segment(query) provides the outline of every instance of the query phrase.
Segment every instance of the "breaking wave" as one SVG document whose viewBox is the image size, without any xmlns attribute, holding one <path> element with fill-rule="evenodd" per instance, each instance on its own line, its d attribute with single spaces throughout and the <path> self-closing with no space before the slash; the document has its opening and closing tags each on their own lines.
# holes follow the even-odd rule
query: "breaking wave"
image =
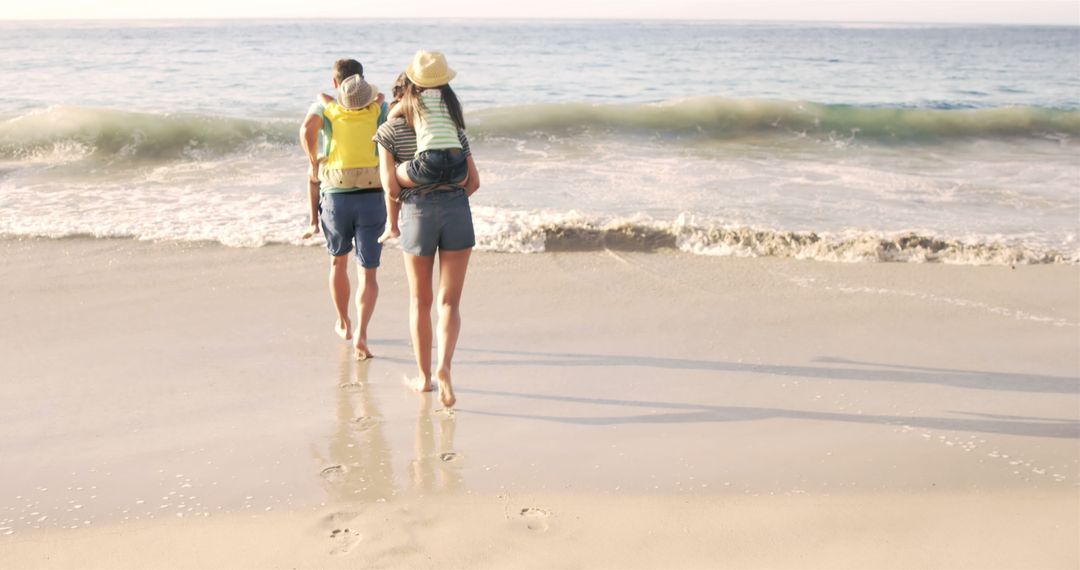
<svg viewBox="0 0 1080 570">
<path fill-rule="evenodd" d="M 31 161 L 42 160 L 65 162 L 90 158 L 110 161 L 120 159 L 151 161 L 186 159 L 196 160 L 242 152 L 254 152 L 265 146 L 297 145 L 298 121 L 264 121 L 185 114 L 158 114 L 91 108 L 57 106 L 35 111 L 0 123 L 0 158 Z"/>
<path fill-rule="evenodd" d="M 643 220 L 594 221 L 577 215 L 561 216 L 559 220 L 543 221 L 534 216 L 488 212 L 476 210 L 478 248 L 495 251 L 522 252 L 594 251 L 601 250 L 652 252 L 668 249 L 703 255 L 742 257 L 777 257 L 853 263 L 864 262 L 898 262 L 994 265 L 1067 263 L 1080 263 L 1080 250 L 1068 252 L 991 237 L 962 239 L 948 238 L 914 232 L 896 232 L 852 231 L 832 233 L 798 232 L 704 223 L 683 216 L 672 222 L 654 222 Z"/>
<path fill-rule="evenodd" d="M 938 142 L 966 138 L 1047 138 L 1062 141 L 1080 135 L 1080 111 L 1021 106 L 977 109 L 940 109 L 848 106 L 777 100 L 707 97 L 644 105 L 624 105 L 571 103 L 489 108 L 469 113 L 470 134 L 480 140 L 490 137 L 549 135 L 572 136 L 583 133 L 611 133 L 628 136 L 659 137 L 685 137 L 724 140 L 752 139 L 762 144 L 768 136 L 827 139 L 843 138 L 881 142 Z M 86 159 L 152 161 L 193 160 L 286 147 L 297 149 L 298 120 L 248 119 L 188 114 L 159 114 L 95 108 L 58 106 L 41 109 L 0 122 L 0 159 L 69 161 Z"/>
<path fill-rule="evenodd" d="M 1021 106 L 977 109 L 940 109 L 849 106 L 778 100 L 705 97 L 656 104 L 630 105 L 550 104 L 488 109 L 475 113 L 472 123 L 476 134 L 501 136 L 532 133 L 567 134 L 585 130 L 662 135 L 683 135 L 717 139 L 736 139 L 774 134 L 818 137 L 852 137 L 882 142 L 925 142 L 964 138 L 1028 137 L 1061 139 L 1080 135 L 1080 111 Z"/>
</svg>

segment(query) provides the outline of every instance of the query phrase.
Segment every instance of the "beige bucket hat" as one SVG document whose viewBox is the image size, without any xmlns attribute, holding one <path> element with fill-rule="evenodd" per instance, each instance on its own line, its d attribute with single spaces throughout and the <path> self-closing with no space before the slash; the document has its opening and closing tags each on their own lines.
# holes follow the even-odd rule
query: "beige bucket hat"
<svg viewBox="0 0 1080 570">
<path fill-rule="evenodd" d="M 447 84 L 456 76 L 456 72 L 448 66 L 445 56 L 440 52 L 420 50 L 415 55 L 411 63 L 406 70 L 407 77 L 417 86 L 423 88 L 432 88 Z"/>
<path fill-rule="evenodd" d="M 338 101 L 340 105 L 346 109 L 360 109 L 366 107 L 376 100 L 379 92 L 376 86 L 367 82 L 364 78 L 359 75 L 351 75 L 341 82 L 338 89 Z"/>
</svg>

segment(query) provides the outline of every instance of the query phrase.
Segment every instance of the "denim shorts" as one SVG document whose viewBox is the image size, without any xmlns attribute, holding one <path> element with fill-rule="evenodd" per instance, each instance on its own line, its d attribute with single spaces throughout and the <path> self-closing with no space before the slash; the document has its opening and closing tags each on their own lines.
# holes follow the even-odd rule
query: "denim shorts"
<svg viewBox="0 0 1080 570">
<path fill-rule="evenodd" d="M 407 164 L 407 174 L 416 186 L 420 186 L 439 183 L 461 183 L 467 176 L 468 170 L 466 154 L 459 149 L 444 149 L 440 150 L 428 150 L 421 152 Z"/>
<path fill-rule="evenodd" d="M 403 199 L 400 215 L 400 247 L 407 253 L 418 256 L 434 256 L 437 250 L 454 251 L 472 248 L 476 244 L 469 200 L 463 189 L 441 191 L 432 191 L 425 194 L 414 194 Z"/>
<path fill-rule="evenodd" d="M 320 203 L 320 221 L 330 255 L 339 256 L 348 254 L 356 245 L 358 262 L 365 268 L 377 268 L 380 264 L 382 245 L 376 241 L 384 230 L 387 218 L 384 196 L 381 191 L 367 192 L 323 193 Z"/>
</svg>

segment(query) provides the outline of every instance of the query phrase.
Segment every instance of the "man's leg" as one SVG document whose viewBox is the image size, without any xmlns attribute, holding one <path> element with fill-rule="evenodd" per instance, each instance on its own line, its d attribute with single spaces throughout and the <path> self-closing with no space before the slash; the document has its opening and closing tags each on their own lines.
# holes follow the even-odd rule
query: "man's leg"
<svg viewBox="0 0 1080 570">
<path fill-rule="evenodd" d="M 373 356 L 367 345 L 368 334 L 368 326 L 375 308 L 379 291 L 377 279 L 377 269 L 381 263 L 382 244 L 377 240 L 385 228 L 387 217 L 386 206 L 382 193 L 370 193 L 354 196 L 352 200 L 356 208 L 354 235 L 358 264 L 358 288 L 356 301 L 359 324 L 355 332 L 354 346 L 356 351 L 355 355 L 357 359 L 364 360 Z"/>
<path fill-rule="evenodd" d="M 368 325 L 373 314 L 378 297 L 379 289 L 377 278 L 377 268 L 368 268 L 360 267 L 358 271 L 359 282 L 356 300 L 359 323 L 355 336 L 356 359 L 363 360 L 373 356 L 367 345 L 367 335 Z"/>
<path fill-rule="evenodd" d="M 330 294 L 337 316 L 335 331 L 344 340 L 352 339 L 349 315 L 350 286 L 348 272 L 348 264 L 349 254 L 352 250 L 352 222 L 343 207 L 342 196 L 324 195 L 320 207 L 320 223 L 327 242 L 327 248 L 331 258 L 329 277 L 329 286 Z"/>
<path fill-rule="evenodd" d="M 349 253 L 332 257 L 330 270 L 329 281 L 330 294 L 337 313 L 337 319 L 335 330 L 342 339 L 347 340 L 352 339 L 351 324 L 349 312 L 350 286 L 348 272 Z"/>
</svg>

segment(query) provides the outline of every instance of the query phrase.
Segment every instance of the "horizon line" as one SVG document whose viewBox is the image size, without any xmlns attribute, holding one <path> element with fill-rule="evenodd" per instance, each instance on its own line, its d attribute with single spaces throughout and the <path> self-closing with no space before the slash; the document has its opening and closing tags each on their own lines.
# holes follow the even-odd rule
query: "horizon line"
<svg viewBox="0 0 1080 570">
<path fill-rule="evenodd" d="M 358 17 L 344 18 L 328 16 L 267 16 L 263 17 L 219 16 L 196 16 L 168 17 L 115 17 L 55 18 L 0 18 L 0 23 L 96 23 L 119 22 L 216 22 L 239 21 L 253 22 L 266 21 L 335 21 L 346 22 L 369 21 L 481 21 L 550 22 L 659 22 L 682 23 L 708 23 L 721 22 L 747 24 L 825 24 L 914 26 L 925 25 L 954 26 L 1047 27 L 1075 28 L 1080 26 L 1080 21 L 1072 23 L 1060 23 L 965 21 L 918 21 L 795 19 L 791 20 L 769 19 L 703 18 L 692 19 L 655 17 L 647 18 L 571 17 L 520 17 L 498 16 L 468 17 L 457 16 L 443 17 L 380 17 L 364 18 Z"/>
</svg>

